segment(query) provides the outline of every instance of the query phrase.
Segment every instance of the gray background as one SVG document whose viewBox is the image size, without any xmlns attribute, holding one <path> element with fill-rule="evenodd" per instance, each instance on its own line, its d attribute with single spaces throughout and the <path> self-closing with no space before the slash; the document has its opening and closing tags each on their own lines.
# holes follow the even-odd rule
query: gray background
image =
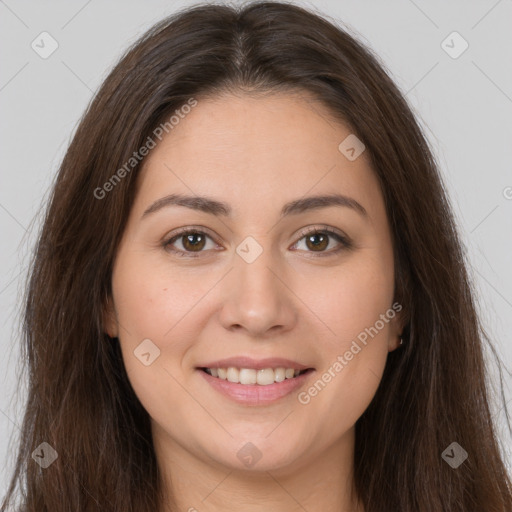
<svg viewBox="0 0 512 512">
<path fill-rule="evenodd" d="M 349 31 L 378 54 L 415 111 L 439 161 L 467 251 L 483 322 L 507 368 L 512 369 L 512 270 L 510 264 L 512 224 L 512 59 L 512 0 L 466 1 L 356 1 L 316 0 L 299 4 L 314 8 L 342 22 Z M 40 223 L 36 215 L 51 183 L 78 121 L 91 97 L 123 50 L 156 21 L 192 2 L 148 1 L 28 1 L 0 0 L 0 48 L 2 63 L 0 70 L 1 146 L 0 227 L 1 231 L 0 274 L 1 375 L 0 418 L 0 460 L 6 460 L 0 475 L 3 497 L 13 458 L 10 448 L 18 433 L 25 390 L 22 386 L 17 397 L 18 323 L 22 287 L 30 252 Z M 448 55 L 440 44 L 455 30 L 469 43 L 469 48 L 456 59 Z M 30 46 L 44 30 L 58 42 L 59 48 L 46 59 L 41 58 Z M 505 428 L 503 411 L 499 404 L 494 406 L 510 470 L 512 466 L 512 438 Z M 505 373 L 507 399 L 512 410 L 511 376 Z M 459 41 L 447 39 L 454 52 L 461 48 Z M 496 366 L 491 363 L 493 382 L 496 387 Z"/>
</svg>

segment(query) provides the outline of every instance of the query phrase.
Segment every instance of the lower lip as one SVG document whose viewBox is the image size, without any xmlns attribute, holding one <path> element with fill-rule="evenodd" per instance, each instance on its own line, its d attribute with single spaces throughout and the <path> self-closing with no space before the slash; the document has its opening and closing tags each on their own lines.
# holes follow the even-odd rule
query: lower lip
<svg viewBox="0 0 512 512">
<path fill-rule="evenodd" d="M 314 369 L 309 371 L 296 377 L 287 379 L 281 382 L 267 385 L 246 385 L 232 382 L 212 376 L 202 370 L 196 369 L 214 389 L 237 402 L 249 405 L 265 405 L 276 401 L 281 398 L 290 394 L 303 385 L 310 375 L 314 373 Z"/>
</svg>

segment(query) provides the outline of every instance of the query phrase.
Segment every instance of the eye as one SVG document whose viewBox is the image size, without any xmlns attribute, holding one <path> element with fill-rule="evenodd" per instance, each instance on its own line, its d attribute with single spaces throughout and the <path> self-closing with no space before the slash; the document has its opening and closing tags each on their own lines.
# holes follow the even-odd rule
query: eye
<svg viewBox="0 0 512 512">
<path fill-rule="evenodd" d="M 349 239 L 342 235 L 332 228 L 327 226 L 319 228 L 306 228 L 300 232 L 301 238 L 291 247 L 294 248 L 305 238 L 306 252 L 318 253 L 314 256 L 328 256 L 336 254 L 345 249 L 350 249 L 352 245 Z M 188 227 L 180 230 L 172 236 L 163 241 L 162 244 L 165 250 L 174 254 L 179 257 L 199 257 L 204 250 L 209 248 L 206 246 L 209 239 L 214 246 L 208 249 L 215 249 L 217 245 L 211 236 L 207 232 L 202 229 Z M 326 249 L 330 246 L 331 239 L 335 239 L 340 247 L 326 251 Z M 176 248 L 175 245 L 181 245 L 181 247 Z"/>
<path fill-rule="evenodd" d="M 207 245 L 207 238 L 213 243 L 213 249 L 216 245 L 211 236 L 201 229 L 185 228 L 178 233 L 165 240 L 162 245 L 168 251 L 180 257 L 198 257 L 203 250 Z M 176 243 L 183 247 L 177 249 L 173 247 Z"/>
<path fill-rule="evenodd" d="M 332 228 L 326 226 L 321 228 L 307 228 L 300 233 L 301 239 L 291 247 L 296 247 L 304 238 L 305 240 L 306 251 L 316 253 L 315 256 L 328 256 L 336 254 L 342 250 L 351 248 L 352 245 L 348 238 L 339 233 Z M 329 247 L 332 237 L 338 242 L 339 247 L 331 250 L 325 250 Z"/>
</svg>

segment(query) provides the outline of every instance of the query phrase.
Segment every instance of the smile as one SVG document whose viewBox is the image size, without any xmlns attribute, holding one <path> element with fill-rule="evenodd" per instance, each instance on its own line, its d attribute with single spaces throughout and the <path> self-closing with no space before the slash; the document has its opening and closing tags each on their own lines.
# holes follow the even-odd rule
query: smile
<svg viewBox="0 0 512 512">
<path fill-rule="evenodd" d="M 213 389 L 222 395 L 240 404 L 251 406 L 267 405 L 290 395 L 304 385 L 306 381 L 316 371 L 312 368 L 301 370 L 283 367 L 258 369 L 230 367 L 224 368 L 208 368 L 202 367 L 195 369 Z"/>
<path fill-rule="evenodd" d="M 226 368 L 202 368 L 203 371 L 214 377 L 234 383 L 239 383 L 243 385 L 256 385 L 264 386 L 285 381 L 286 379 L 290 379 L 298 376 L 308 371 L 308 369 L 302 370 L 291 368 L 278 367 L 274 369 L 270 368 L 259 369 L 228 367 Z"/>
</svg>

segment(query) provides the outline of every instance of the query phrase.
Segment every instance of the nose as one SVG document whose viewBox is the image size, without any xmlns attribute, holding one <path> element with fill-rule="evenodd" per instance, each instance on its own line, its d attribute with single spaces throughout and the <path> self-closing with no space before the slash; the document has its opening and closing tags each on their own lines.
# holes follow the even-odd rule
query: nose
<svg viewBox="0 0 512 512">
<path fill-rule="evenodd" d="M 289 285 L 281 265 L 274 261 L 270 249 L 265 249 L 255 260 L 249 263 L 237 254 L 234 257 L 234 267 L 224 281 L 223 302 L 220 314 L 220 320 L 224 328 L 231 331 L 245 331 L 248 336 L 262 338 L 280 331 L 285 332 L 292 329 L 298 317 L 296 306 L 298 301 Z"/>
</svg>

